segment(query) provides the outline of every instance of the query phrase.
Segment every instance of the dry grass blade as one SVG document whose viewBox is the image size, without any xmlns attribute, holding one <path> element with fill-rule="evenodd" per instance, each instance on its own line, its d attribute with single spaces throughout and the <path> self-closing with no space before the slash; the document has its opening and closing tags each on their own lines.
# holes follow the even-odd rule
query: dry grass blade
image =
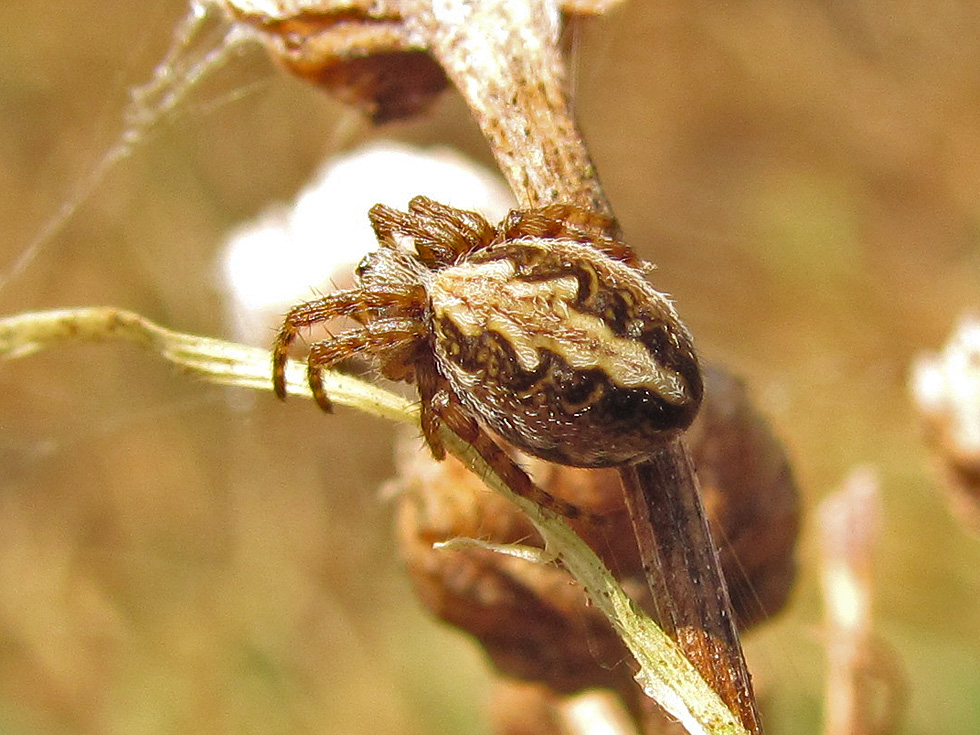
<svg viewBox="0 0 980 735">
<path fill-rule="evenodd" d="M 8 359 L 27 356 L 42 349 L 62 345 L 67 342 L 118 340 L 132 342 L 151 349 L 175 365 L 215 383 L 271 392 L 271 356 L 267 350 L 221 340 L 168 330 L 135 313 L 112 307 L 89 307 L 26 313 L 0 320 L 0 357 Z M 380 417 L 403 422 L 414 422 L 416 413 L 411 401 L 358 379 L 337 373 L 325 375 L 325 386 L 335 403 L 359 409 Z M 306 378 L 305 365 L 292 361 L 287 367 L 287 389 L 290 394 L 310 398 L 311 394 Z"/>
</svg>

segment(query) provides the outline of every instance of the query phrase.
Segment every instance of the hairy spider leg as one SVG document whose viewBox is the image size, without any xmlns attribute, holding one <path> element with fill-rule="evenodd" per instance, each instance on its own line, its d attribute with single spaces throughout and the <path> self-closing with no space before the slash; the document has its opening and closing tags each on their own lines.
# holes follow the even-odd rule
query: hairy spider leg
<svg viewBox="0 0 980 735">
<path fill-rule="evenodd" d="M 335 292 L 314 300 L 297 305 L 288 312 L 275 340 L 273 351 L 273 384 L 276 395 L 282 400 L 286 397 L 286 388 L 285 368 L 288 358 L 288 349 L 301 329 L 341 316 L 354 316 L 365 308 L 381 308 L 405 304 L 406 294 L 401 292 L 377 289 L 350 289 Z"/>
<path fill-rule="evenodd" d="M 557 203 L 536 209 L 511 211 L 501 227 L 501 233 L 506 240 L 518 237 L 567 238 L 577 240 L 596 237 L 613 238 L 619 228 L 613 219 L 590 210 L 570 204 Z"/>
<path fill-rule="evenodd" d="M 584 208 L 569 204 L 552 204 L 539 209 L 511 211 L 500 228 L 498 241 L 524 237 L 563 238 L 591 244 L 599 250 L 616 259 L 632 265 L 638 264 L 639 260 L 632 248 L 619 239 L 619 227 L 614 219 Z"/>
<path fill-rule="evenodd" d="M 562 517 L 572 520 L 588 520 L 593 523 L 600 524 L 605 522 L 604 517 L 585 512 L 577 506 L 556 497 L 535 483 L 525 471 L 489 433 L 466 410 L 448 390 L 441 390 L 430 403 L 432 409 L 445 425 L 473 448 L 510 489 L 520 496 Z"/>
<path fill-rule="evenodd" d="M 380 352 L 396 352 L 401 348 L 417 342 L 425 337 L 427 330 L 424 323 L 410 318 L 385 318 L 373 320 L 361 327 L 346 331 L 330 339 L 314 343 L 310 349 L 307 364 L 307 372 L 309 384 L 316 402 L 324 411 L 332 412 L 332 405 L 323 386 L 322 371 L 329 368 L 350 357 L 360 354 L 372 354 Z"/>
<path fill-rule="evenodd" d="M 369 211 L 369 218 L 376 237 L 383 246 L 391 248 L 398 248 L 397 236 L 410 237 L 422 263 L 432 269 L 451 262 L 456 257 L 451 248 L 446 244 L 434 239 L 418 216 L 411 213 L 396 210 L 381 204 L 376 204 Z"/>
<path fill-rule="evenodd" d="M 499 477 L 505 481 L 509 488 L 522 497 L 562 517 L 573 520 L 586 519 L 596 523 L 604 522 L 602 518 L 585 512 L 577 506 L 554 496 L 535 483 L 531 478 L 487 432 L 478 427 L 477 435 L 469 442 Z"/>
<path fill-rule="evenodd" d="M 421 354 L 416 364 L 416 383 L 420 400 L 420 422 L 423 435 L 434 458 L 441 461 L 445 458 L 445 448 L 439 435 L 440 419 L 434 407 L 436 400 L 446 400 L 441 397 L 448 389 L 447 380 L 438 372 L 431 349 Z"/>
<path fill-rule="evenodd" d="M 425 221 L 417 215 L 392 209 L 380 204 L 374 206 L 368 213 L 376 236 L 381 244 L 388 247 L 397 247 L 396 235 L 411 238 L 419 259 L 423 264 L 433 270 L 453 262 L 458 254 L 453 245 L 452 240 L 445 237 L 434 236 Z"/>
<path fill-rule="evenodd" d="M 495 236 L 496 230 L 478 214 L 444 206 L 424 197 L 416 197 L 410 202 L 410 212 L 398 211 L 381 204 L 375 205 L 369 212 L 369 218 L 379 242 L 388 247 L 397 247 L 396 234 L 411 238 L 420 260 L 428 267 L 433 269 L 455 263 L 460 256 L 480 247 L 485 247 Z"/>
<path fill-rule="evenodd" d="M 443 233 L 447 241 L 451 242 L 457 256 L 487 247 L 496 238 L 497 230 L 486 219 L 476 212 L 454 208 L 423 196 L 416 196 L 409 202 L 409 209 L 421 217 L 429 230 Z"/>
</svg>

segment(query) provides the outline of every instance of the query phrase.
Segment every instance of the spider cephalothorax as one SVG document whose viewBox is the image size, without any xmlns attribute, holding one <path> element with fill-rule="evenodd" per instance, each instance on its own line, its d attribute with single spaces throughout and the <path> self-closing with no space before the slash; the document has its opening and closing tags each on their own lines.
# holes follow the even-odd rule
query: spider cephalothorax
<svg viewBox="0 0 980 735">
<path fill-rule="evenodd" d="M 513 212 L 496 228 L 479 215 L 416 196 L 405 213 L 377 204 L 368 215 L 382 247 L 365 257 L 356 270 L 357 288 L 333 293 L 290 310 L 275 343 L 274 382 L 277 394 L 285 396 L 284 369 L 288 348 L 300 328 L 342 315 L 354 318 L 361 326 L 312 345 L 308 359 L 309 381 L 319 405 L 329 410 L 330 403 L 320 383 L 320 371 L 358 353 L 375 357 L 386 378 L 416 381 L 420 395 L 423 433 L 437 458 L 444 454 L 437 430 L 441 421 L 469 441 L 486 440 L 483 426 L 525 452 L 563 464 L 591 467 L 615 465 L 643 459 L 693 420 L 702 396 L 701 375 L 690 337 L 668 299 L 645 281 L 642 266 L 629 247 L 610 236 L 610 222 L 569 204 Z"/>
</svg>

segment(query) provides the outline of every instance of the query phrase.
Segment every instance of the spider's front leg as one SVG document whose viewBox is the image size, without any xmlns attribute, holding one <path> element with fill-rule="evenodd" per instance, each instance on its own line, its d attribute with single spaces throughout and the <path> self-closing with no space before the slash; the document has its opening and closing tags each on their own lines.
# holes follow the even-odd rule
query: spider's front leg
<svg viewBox="0 0 980 735">
<path fill-rule="evenodd" d="M 423 196 L 417 196 L 411 200 L 408 212 L 399 211 L 381 204 L 376 205 L 368 212 L 377 240 L 387 247 L 397 248 L 398 236 L 410 237 L 421 261 L 429 267 L 439 267 L 454 264 L 462 255 L 486 247 L 494 240 L 497 231 L 478 213 L 447 206 Z"/>
<path fill-rule="evenodd" d="M 323 386 L 322 372 L 347 359 L 360 354 L 382 354 L 385 363 L 402 362 L 397 358 L 426 334 L 424 324 L 409 318 L 389 318 L 370 321 L 362 327 L 344 332 L 327 340 L 314 343 L 310 349 L 307 364 L 308 381 L 316 402 L 324 411 L 331 412 L 332 408 L 330 400 Z M 403 368 L 397 372 L 404 374 Z"/>
<path fill-rule="evenodd" d="M 405 294 L 379 289 L 350 289 L 336 292 L 296 306 L 288 312 L 278 333 L 273 348 L 273 385 L 276 395 L 283 400 L 286 395 L 286 367 L 289 349 L 301 330 L 342 316 L 357 317 L 368 311 L 400 306 L 405 300 Z M 327 411 L 331 411 L 329 398 L 325 394 L 319 379 L 319 370 L 333 365 L 354 354 L 380 351 L 389 346 L 397 346 L 403 341 L 398 335 L 404 332 L 403 325 L 393 325 L 389 322 L 402 322 L 411 320 L 381 319 L 364 327 L 355 329 L 328 340 L 314 344 L 308 359 L 308 372 L 311 387 L 319 405 Z"/>
</svg>

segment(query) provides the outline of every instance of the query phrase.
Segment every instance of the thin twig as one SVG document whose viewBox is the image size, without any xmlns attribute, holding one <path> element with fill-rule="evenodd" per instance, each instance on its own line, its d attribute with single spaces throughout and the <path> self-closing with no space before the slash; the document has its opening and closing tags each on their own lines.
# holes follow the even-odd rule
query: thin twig
<svg viewBox="0 0 980 735">
<path fill-rule="evenodd" d="M 94 342 L 112 340 L 131 342 L 152 350 L 179 367 L 215 383 L 257 390 L 272 391 L 271 356 L 267 350 L 225 341 L 168 330 L 133 312 L 112 307 L 87 307 L 26 313 L 0 320 L 0 358 L 11 359 L 25 357 L 41 350 L 74 342 Z M 387 419 L 402 422 L 417 422 L 416 409 L 411 401 L 347 375 L 332 372 L 324 374 L 324 386 L 337 404 L 353 407 Z M 291 360 L 287 367 L 287 390 L 291 394 L 312 398 L 304 365 Z"/>
<path fill-rule="evenodd" d="M 500 167 L 522 206 L 536 207 L 557 202 L 575 204 L 611 217 L 613 211 L 601 188 L 596 171 L 574 119 L 565 92 L 565 66 L 558 45 L 561 20 L 557 3 L 550 0 L 495 1 L 474 3 L 409 0 L 401 5 L 413 10 L 405 15 L 405 24 L 427 39 L 429 51 L 436 58 L 465 100 L 485 136 Z"/>
</svg>

